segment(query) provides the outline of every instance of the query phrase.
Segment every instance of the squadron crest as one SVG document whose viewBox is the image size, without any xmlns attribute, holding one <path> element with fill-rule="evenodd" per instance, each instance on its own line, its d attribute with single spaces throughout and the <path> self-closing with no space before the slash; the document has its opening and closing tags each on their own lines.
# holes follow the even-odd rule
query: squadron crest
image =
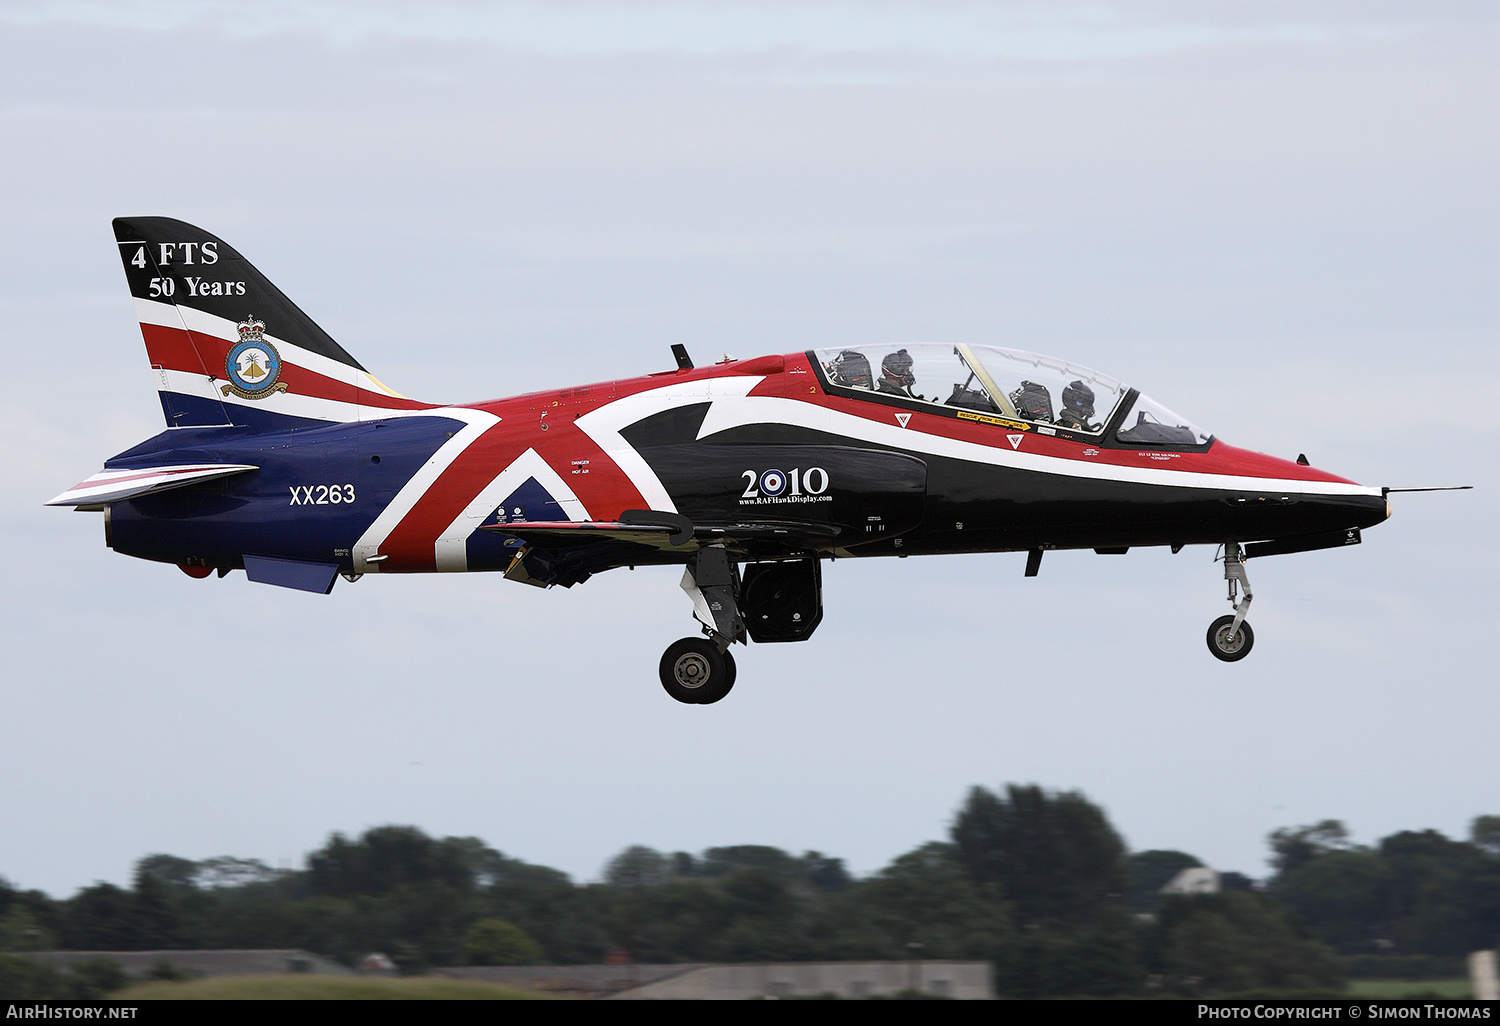
<svg viewBox="0 0 1500 1026">
<path fill-rule="evenodd" d="M 244 321 L 238 323 L 239 342 L 232 346 L 226 357 L 225 376 L 229 383 L 221 387 L 222 394 L 226 396 L 232 393 L 244 399 L 261 399 L 275 392 L 287 392 L 288 386 L 278 380 L 283 363 L 275 347 L 264 337 L 265 323 L 251 314 Z"/>
</svg>

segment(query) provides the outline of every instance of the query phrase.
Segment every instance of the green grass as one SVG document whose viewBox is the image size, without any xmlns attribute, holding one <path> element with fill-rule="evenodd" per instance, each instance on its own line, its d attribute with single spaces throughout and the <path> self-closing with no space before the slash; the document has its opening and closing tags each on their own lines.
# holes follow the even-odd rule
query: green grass
<svg viewBox="0 0 1500 1026">
<path fill-rule="evenodd" d="M 537 993 L 495 984 L 435 977 L 405 978 L 353 977 L 290 974 L 274 976 L 219 977 L 182 982 L 150 982 L 138 984 L 111 995 L 112 999 L 129 1000 L 189 999 L 196 1000 L 414 1000 L 535 999 L 548 997 Z"/>
<path fill-rule="evenodd" d="M 1471 981 L 1466 978 L 1425 980 L 1375 979 L 1349 979 L 1347 996 L 1357 999 L 1439 998 L 1458 999 L 1469 999 L 1472 995 Z"/>
</svg>

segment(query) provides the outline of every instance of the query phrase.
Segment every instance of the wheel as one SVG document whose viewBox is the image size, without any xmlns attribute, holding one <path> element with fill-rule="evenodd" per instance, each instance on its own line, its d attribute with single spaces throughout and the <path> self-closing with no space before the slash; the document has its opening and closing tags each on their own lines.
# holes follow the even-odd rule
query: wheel
<svg viewBox="0 0 1500 1026">
<path fill-rule="evenodd" d="M 704 638 L 686 638 L 673 643 L 665 652 L 659 666 L 660 679 L 664 688 L 671 697 L 686 704 L 711 704 L 722 699 L 732 687 L 736 676 L 736 669 L 733 657 L 726 652 L 720 652 L 716 645 Z"/>
<path fill-rule="evenodd" d="M 700 704 L 711 704 L 724 698 L 732 689 L 737 678 L 737 666 L 732 652 L 727 650 L 722 653 L 726 668 L 726 672 L 722 689 L 716 694 L 711 697 L 706 695 L 700 700 Z"/>
<path fill-rule="evenodd" d="M 1254 641 L 1254 633 L 1247 621 L 1242 621 L 1238 632 L 1230 640 L 1229 632 L 1234 620 L 1234 615 L 1225 615 L 1212 622 L 1207 633 L 1207 644 L 1211 653 L 1221 661 L 1232 662 L 1242 659 L 1251 651 Z"/>
</svg>

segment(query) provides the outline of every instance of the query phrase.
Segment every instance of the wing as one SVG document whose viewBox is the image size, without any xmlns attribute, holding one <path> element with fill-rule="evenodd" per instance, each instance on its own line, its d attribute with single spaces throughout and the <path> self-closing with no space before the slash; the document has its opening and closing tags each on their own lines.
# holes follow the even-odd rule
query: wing
<svg viewBox="0 0 1500 1026">
<path fill-rule="evenodd" d="M 674 525 L 631 522 L 598 522 L 543 521 L 505 523 L 486 525 L 480 529 L 512 536 L 542 547 L 561 550 L 600 544 L 620 543 L 642 545 L 661 550 L 684 549 L 692 543 L 778 541 L 799 546 L 829 541 L 840 533 L 839 527 L 821 524 L 762 523 L 686 524 L 684 529 Z"/>
<path fill-rule="evenodd" d="M 723 544 L 742 551 L 773 557 L 825 546 L 842 532 L 836 525 L 773 522 L 694 524 L 680 514 L 643 510 L 622 512 L 620 521 L 571 522 L 567 521 L 517 522 L 486 525 L 480 528 L 519 539 L 523 544 L 504 576 L 508 579 L 541 587 L 557 585 L 569 587 L 600 571 L 637 562 L 676 562 L 672 557 L 658 558 L 657 553 L 676 552 L 685 556 L 707 544 Z"/>
<path fill-rule="evenodd" d="M 662 549 L 671 548 L 672 528 L 665 526 L 650 526 L 630 525 L 618 522 L 599 522 L 543 521 L 539 522 L 520 522 L 485 525 L 479 529 L 517 537 L 526 542 L 553 549 L 569 549 L 588 545 L 621 543 L 642 545 Z"/>
</svg>

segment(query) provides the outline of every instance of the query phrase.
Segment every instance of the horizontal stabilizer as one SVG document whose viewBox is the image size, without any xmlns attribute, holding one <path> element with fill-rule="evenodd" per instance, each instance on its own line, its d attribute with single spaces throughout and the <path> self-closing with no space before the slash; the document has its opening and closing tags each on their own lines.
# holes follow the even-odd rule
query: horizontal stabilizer
<svg viewBox="0 0 1500 1026">
<path fill-rule="evenodd" d="M 54 506 L 100 505 L 213 480 L 260 469 L 253 465 L 231 464 L 185 464 L 180 465 L 103 470 L 45 503 Z"/>
</svg>

